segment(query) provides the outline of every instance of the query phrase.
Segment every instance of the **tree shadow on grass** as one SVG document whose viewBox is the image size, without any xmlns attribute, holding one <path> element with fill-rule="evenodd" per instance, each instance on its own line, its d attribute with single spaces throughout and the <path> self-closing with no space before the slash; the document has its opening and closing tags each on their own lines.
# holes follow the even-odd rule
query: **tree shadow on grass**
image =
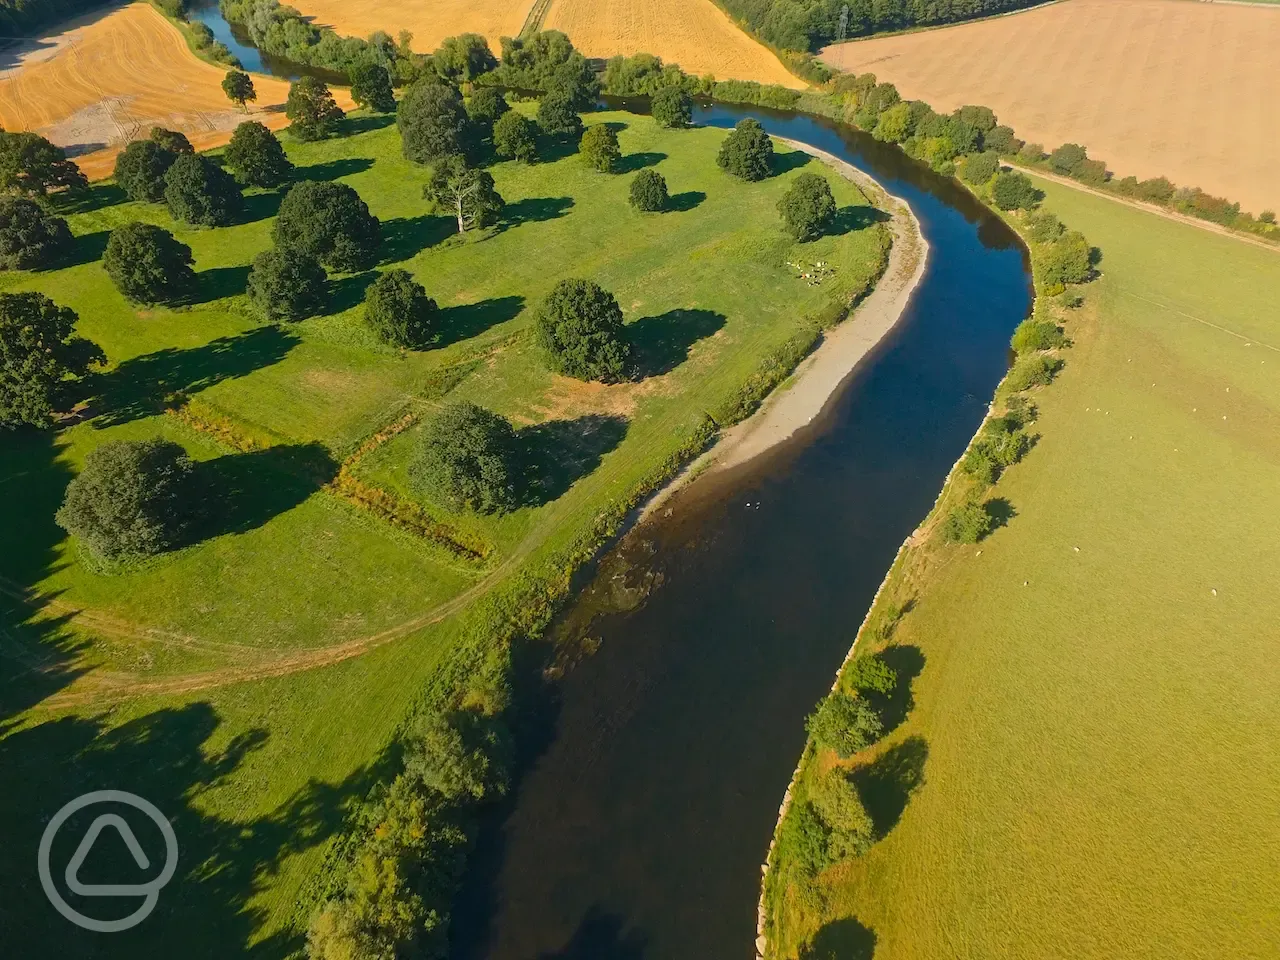
<svg viewBox="0 0 1280 960">
<path fill-rule="evenodd" d="M 72 192 L 63 192 L 52 198 L 51 203 L 57 214 L 64 216 L 72 214 L 89 213 L 127 202 L 128 198 L 124 190 L 113 182 L 102 182 L 93 184 L 87 190 Z"/>
<path fill-rule="evenodd" d="M 319 315 L 327 316 L 339 314 L 356 306 L 363 302 L 369 288 L 379 276 L 378 272 L 371 270 L 329 281 L 329 294 L 327 304 L 319 311 Z"/>
<path fill-rule="evenodd" d="M 194 534 L 199 540 L 229 533 L 241 534 L 265 525 L 269 521 L 301 504 L 337 475 L 338 466 L 324 446 L 316 441 L 308 444 L 278 445 L 265 449 L 227 455 L 196 464 L 196 484 L 210 496 L 207 519 Z"/>
<path fill-rule="evenodd" d="M 627 334 L 633 348 L 633 362 L 639 377 L 660 376 L 673 370 L 687 360 L 692 346 L 700 340 L 713 335 L 725 325 L 727 317 L 717 312 L 701 309 L 674 309 L 659 315 L 640 318 L 626 327 Z"/>
<path fill-rule="evenodd" d="M 515 318 L 523 309 L 525 300 L 523 296 L 513 295 L 480 301 L 473 304 L 460 305 L 441 309 L 438 320 L 438 333 L 434 343 L 434 347 L 443 347 L 475 336 L 492 327 Z"/>
<path fill-rule="evenodd" d="M 374 159 L 360 157 L 337 159 L 295 168 L 294 179 L 298 182 L 309 180 L 314 181 L 331 181 L 363 172 L 373 168 Z"/>
<path fill-rule="evenodd" d="M 986 500 L 983 507 L 989 519 L 989 528 L 985 536 L 989 536 L 996 530 L 1006 526 L 1018 514 L 1008 499 L 1001 497 L 996 497 Z"/>
<path fill-rule="evenodd" d="M 282 188 L 278 190 L 264 190 L 245 194 L 243 198 L 243 209 L 236 223 L 243 224 L 254 223 L 274 217 L 278 214 L 283 198 L 285 190 Z"/>
<path fill-rule="evenodd" d="M 244 293 L 247 287 L 247 280 L 250 270 L 248 264 L 230 267 L 212 268 L 198 273 L 196 290 L 187 302 L 193 305 L 211 302 Z"/>
<path fill-rule="evenodd" d="M 670 196 L 667 208 L 668 212 L 687 212 L 694 209 L 707 199 L 707 193 L 700 191 L 686 191 L 681 193 Z"/>
<path fill-rule="evenodd" d="M 517 435 L 525 470 L 526 505 L 540 506 L 558 499 L 579 479 L 592 473 L 599 465 L 603 456 L 616 448 L 626 436 L 629 424 L 625 418 L 618 416 L 591 414 L 572 420 L 553 420 L 523 428 Z"/>
<path fill-rule="evenodd" d="M 222 337 L 202 346 L 184 350 L 168 348 L 124 361 L 113 370 L 95 376 L 90 386 L 94 396 L 95 426 L 100 428 L 128 422 L 158 413 L 188 396 L 227 380 L 242 377 L 282 360 L 299 341 L 298 337 L 275 326 L 264 326 L 233 336 Z"/>
<path fill-rule="evenodd" d="M 801 960 L 873 960 L 877 939 L 875 933 L 851 916 L 826 923 L 800 952 Z"/>
<path fill-rule="evenodd" d="M 380 262 L 384 264 L 400 263 L 441 242 L 457 232 L 456 218 L 427 214 L 414 217 L 394 218 L 382 221 L 381 230 Z"/>
<path fill-rule="evenodd" d="M 373 114 L 357 117 L 346 116 L 341 122 L 339 136 L 347 136 L 384 129 L 396 122 L 396 116 L 393 112 L 386 114 Z"/>
<path fill-rule="evenodd" d="M 644 960 L 649 954 L 648 945 L 649 937 L 642 931 L 625 928 L 621 917 L 606 911 L 598 905 L 593 905 L 586 913 L 570 940 L 560 949 L 553 952 L 540 954 L 537 960 Z"/>
<path fill-rule="evenodd" d="M 902 724 L 914 706 L 913 683 L 924 667 L 925 657 L 919 647 L 909 644 L 894 644 L 879 652 L 879 657 L 896 673 L 897 681 L 891 693 L 887 696 L 869 692 L 864 693 L 880 713 L 886 734 Z"/>
<path fill-rule="evenodd" d="M 803 151 L 797 150 L 789 150 L 785 152 L 775 152 L 770 167 L 773 176 L 777 176 L 808 165 L 814 159 L 811 155 Z"/>
<path fill-rule="evenodd" d="M 867 205 L 853 205 L 839 208 L 827 234 L 837 236 L 865 229 L 873 224 L 888 222 L 892 217 L 883 210 Z"/>
<path fill-rule="evenodd" d="M 111 231 L 103 230 L 74 237 L 68 256 L 64 259 L 52 265 L 51 270 L 55 270 L 100 261 L 104 255 Z"/>
<path fill-rule="evenodd" d="M 856 769 L 852 776 L 865 807 L 873 822 L 876 839 L 883 838 L 899 821 L 912 795 L 924 782 L 924 769 L 928 754 L 928 743 L 923 737 L 915 735 L 888 749 L 870 763 Z"/>
<path fill-rule="evenodd" d="M 574 205 L 573 198 L 566 197 L 555 197 L 526 198 L 506 205 L 503 211 L 501 229 L 505 230 L 523 223 L 545 222 L 565 216 Z"/>
<path fill-rule="evenodd" d="M 615 165 L 614 172 L 619 174 L 632 173 L 648 167 L 654 166 L 667 158 L 667 154 L 659 152 L 647 152 L 641 151 L 622 156 Z"/>
<path fill-rule="evenodd" d="M 551 136 L 540 132 L 537 139 L 538 153 L 538 162 L 543 163 L 553 163 L 575 155 L 579 153 L 579 141 L 576 139 Z"/>
</svg>

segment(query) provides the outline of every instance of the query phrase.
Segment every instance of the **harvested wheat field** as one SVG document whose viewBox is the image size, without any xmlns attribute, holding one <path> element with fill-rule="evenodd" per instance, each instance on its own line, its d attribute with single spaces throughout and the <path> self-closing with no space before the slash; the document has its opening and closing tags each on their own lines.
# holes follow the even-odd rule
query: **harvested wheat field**
<svg viewBox="0 0 1280 960">
<path fill-rule="evenodd" d="M 806 85 L 787 70 L 771 51 L 745 33 L 709 0 L 552 0 L 544 26 L 563 31 L 583 53 L 594 58 L 647 52 L 660 56 L 664 61 L 677 63 L 687 72 L 697 75 L 713 74 L 717 79 L 739 79 L 802 88 Z"/>
<path fill-rule="evenodd" d="M 32 130 L 63 146 L 91 179 L 110 175 L 116 154 L 126 142 L 145 135 L 153 124 L 184 131 L 198 150 L 224 143 L 247 115 L 229 102 L 219 86 L 226 70 L 199 60 L 188 48 L 182 35 L 147 3 L 134 3 L 73 22 L 71 29 L 42 37 L 7 55 L 6 62 L 17 62 L 0 72 L 0 125 L 9 130 Z M 270 77 L 254 75 L 258 98 L 248 115 L 278 129 L 287 123 L 282 110 L 289 84 Z M 351 106 L 346 93 L 337 93 L 340 105 Z"/>
<path fill-rule="evenodd" d="M 486 37 L 495 55 L 500 55 L 500 37 L 518 37 L 535 0 L 384 0 L 298 0 L 292 4 L 317 25 L 330 27 L 340 35 L 365 37 L 376 31 L 384 31 L 394 37 L 402 30 L 408 30 L 413 35 L 412 48 L 419 52 L 433 52 L 444 38 L 466 32 L 478 33 Z"/>
<path fill-rule="evenodd" d="M 989 21 L 828 47 L 822 59 L 845 71 L 870 72 L 897 85 L 904 98 L 924 99 L 940 110 L 971 103 L 989 105 L 1024 138 L 1053 147 L 1067 140 L 1082 143 L 1119 176 L 1168 176 L 1178 184 L 1198 187 L 1240 202 L 1252 212 L 1280 208 L 1280 168 L 1276 164 L 1276 132 L 1280 127 L 1280 72 L 1275 66 L 1280 46 L 1280 7 L 1195 3 L 1188 0 L 1065 0 L 1055 5 Z"/>
</svg>

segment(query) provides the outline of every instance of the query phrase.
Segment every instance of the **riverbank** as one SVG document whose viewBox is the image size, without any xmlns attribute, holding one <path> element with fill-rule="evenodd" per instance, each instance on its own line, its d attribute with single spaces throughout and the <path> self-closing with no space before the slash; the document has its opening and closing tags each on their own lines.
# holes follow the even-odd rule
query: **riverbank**
<svg viewBox="0 0 1280 960">
<path fill-rule="evenodd" d="M 699 478 L 717 476 L 742 466 L 779 447 L 813 422 L 837 400 L 842 387 L 903 316 L 926 271 L 930 249 L 917 219 L 906 201 L 887 192 L 875 179 L 827 151 L 791 138 L 775 137 L 780 142 L 815 157 L 861 188 L 889 217 L 893 240 L 886 268 L 872 290 L 843 322 L 823 334 L 820 343 L 750 417 L 724 431 L 713 446 L 690 464 L 650 500 L 640 513 L 640 521 L 650 518 L 674 496 Z"/>
</svg>

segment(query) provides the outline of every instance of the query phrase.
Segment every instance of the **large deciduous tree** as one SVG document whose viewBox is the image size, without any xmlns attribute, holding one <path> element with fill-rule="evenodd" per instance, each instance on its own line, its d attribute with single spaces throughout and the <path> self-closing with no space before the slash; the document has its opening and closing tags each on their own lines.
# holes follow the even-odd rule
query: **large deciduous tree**
<svg viewBox="0 0 1280 960">
<path fill-rule="evenodd" d="M 232 69 L 227 72 L 221 83 L 222 90 L 228 99 L 244 109 L 247 102 L 256 101 L 257 97 L 252 78 L 242 70 Z"/>
<path fill-rule="evenodd" d="M 190 224 L 206 226 L 224 226 L 233 223 L 243 209 L 243 197 L 239 186 L 231 175 L 208 157 L 196 154 L 180 154 L 166 172 L 164 197 L 171 215 L 177 220 Z"/>
<path fill-rule="evenodd" d="M 475 33 L 466 33 L 445 38 L 433 55 L 432 60 L 436 70 L 440 75 L 454 81 L 470 81 L 496 68 L 498 63 L 484 37 Z"/>
<path fill-rule="evenodd" d="M 165 176 L 177 157 L 176 153 L 163 147 L 150 139 L 130 142 L 116 158 L 114 176 L 117 183 L 133 201 L 158 202 L 164 200 Z"/>
<path fill-rule="evenodd" d="M 59 306 L 41 293 L 0 294 L 0 426 L 11 429 L 21 425 L 48 427 L 61 404 L 65 386 L 88 372 L 91 366 L 105 362 L 105 356 L 95 344 L 73 335 L 78 316 L 70 308 Z"/>
<path fill-rule="evenodd" d="M 240 182 L 247 185 L 268 188 L 278 186 L 291 178 L 294 167 L 286 156 L 279 140 L 264 124 L 254 121 L 247 121 L 238 125 L 232 136 L 224 154 L 225 161 Z"/>
<path fill-rule="evenodd" d="M 579 147 L 580 157 L 592 168 L 601 172 L 613 172 L 621 158 L 621 153 L 616 133 L 606 123 L 592 125 L 582 136 Z"/>
<path fill-rule="evenodd" d="M 565 141 L 577 140 L 582 135 L 584 126 L 571 97 L 564 92 L 552 92 L 541 97 L 537 113 L 537 123 L 547 135 Z"/>
<path fill-rule="evenodd" d="M 789 233 L 801 242 L 814 240 L 823 235 L 835 219 L 837 208 L 828 181 L 818 174 L 803 173 L 798 176 L 777 204 L 778 210 Z"/>
<path fill-rule="evenodd" d="M 73 237 L 65 220 L 48 214 L 36 201 L 26 197 L 0 195 L 0 269 L 41 269 L 54 265 L 68 254 L 73 244 Z"/>
<path fill-rule="evenodd" d="M 364 312 L 367 325 L 383 343 L 404 348 L 420 347 L 429 342 L 433 334 L 433 327 L 438 311 L 436 302 L 428 296 L 424 287 L 415 281 L 408 271 L 396 268 L 378 277 L 366 293 Z"/>
<path fill-rule="evenodd" d="M 668 128 L 679 128 L 688 127 L 692 121 L 693 99 L 683 87 L 671 85 L 660 89 L 651 97 L 651 112 L 654 119 L 662 126 Z"/>
<path fill-rule="evenodd" d="M 62 189 L 77 190 L 87 187 L 87 180 L 76 164 L 67 158 L 64 150 L 41 136 L 28 132 L 7 132 L 0 129 L 0 192 L 16 193 L 32 196 L 45 196 L 52 190 Z"/>
<path fill-rule="evenodd" d="M 264 251 L 255 258 L 247 281 L 247 294 L 250 301 L 260 314 L 272 321 L 297 321 L 317 313 L 324 307 L 327 276 L 322 265 L 312 254 L 299 250 L 284 248 Z"/>
<path fill-rule="evenodd" d="M 773 152 L 772 141 L 757 120 L 747 118 L 740 121 L 723 142 L 717 158 L 718 165 L 727 172 L 747 181 L 758 181 L 767 178 L 771 171 Z"/>
<path fill-rule="evenodd" d="M 149 137 L 150 141 L 176 155 L 187 154 L 194 154 L 194 148 L 187 137 L 179 131 L 170 130 L 159 126 L 155 126 L 150 130 Z"/>
<path fill-rule="evenodd" d="M 629 201 L 634 208 L 643 212 L 659 212 L 664 210 L 669 202 L 668 186 L 662 175 L 653 170 L 645 169 L 638 172 L 629 187 Z"/>
<path fill-rule="evenodd" d="M 286 104 L 286 116 L 291 122 L 290 131 L 297 139 L 305 142 L 324 139 L 336 131 L 338 123 L 344 115 L 326 84 L 317 78 L 305 75 L 291 84 Z"/>
<path fill-rule="evenodd" d="M 470 229 L 487 226 L 497 221 L 505 205 L 503 198 L 496 191 L 493 178 L 487 171 L 469 166 L 463 157 L 455 155 L 443 158 L 435 164 L 430 178 L 423 188 L 423 195 L 437 211 L 446 212 L 456 218 L 459 234 Z"/>
<path fill-rule="evenodd" d="M 509 104 L 501 91 L 493 87 L 482 86 L 475 89 L 466 102 L 466 111 L 473 124 L 487 135 L 491 135 L 496 122 L 510 110 Z"/>
<path fill-rule="evenodd" d="M 475 147 L 475 131 L 466 112 L 462 96 L 455 86 L 435 80 L 425 80 L 414 84 L 401 100 L 397 109 L 397 125 L 401 135 L 403 152 L 406 158 L 418 163 L 428 163 L 449 155 L 472 155 Z"/>
<path fill-rule="evenodd" d="M 991 183 L 992 198 L 1002 210 L 1031 209 L 1038 203 L 1039 193 L 1030 179 L 1020 172 L 1006 171 L 997 174 Z"/>
<path fill-rule="evenodd" d="M 493 146 L 499 156 L 531 163 L 537 159 L 538 152 L 536 124 L 522 114 L 515 111 L 509 111 L 501 116 L 493 126 Z"/>
<path fill-rule="evenodd" d="M 188 297 L 195 287 L 196 279 L 191 265 L 194 261 L 191 248 L 177 240 L 168 230 L 150 224 L 131 222 L 113 230 L 108 240 L 103 260 L 105 270 L 119 291 L 132 302 L 146 304 L 179 302 Z"/>
<path fill-rule="evenodd" d="M 395 112 L 396 108 L 396 101 L 393 91 L 390 75 L 387 69 L 380 64 L 366 64 L 354 69 L 351 78 L 351 93 L 353 101 L 359 106 L 383 113 Z"/>
<path fill-rule="evenodd" d="M 279 246 L 307 252 L 332 269 L 343 272 L 365 269 L 374 263 L 381 237 L 381 224 L 355 190 L 347 185 L 329 181 L 306 181 L 291 188 L 282 201 L 273 230 L 274 239 Z"/>
<path fill-rule="evenodd" d="M 546 353 L 552 369 L 567 376 L 582 380 L 617 381 L 626 377 L 631 345 L 624 336 L 622 313 L 615 296 L 592 281 L 579 279 L 565 279 L 556 284 L 537 309 L 535 320 L 538 342 Z"/>
<path fill-rule="evenodd" d="M 484 513 L 503 512 L 513 509 L 518 502 L 519 453 L 514 429 L 507 419 L 473 404 L 464 402 L 449 405 L 427 423 L 422 434 L 416 458 L 410 467 L 410 479 L 419 490 L 457 510 L 468 508 Z"/>
</svg>

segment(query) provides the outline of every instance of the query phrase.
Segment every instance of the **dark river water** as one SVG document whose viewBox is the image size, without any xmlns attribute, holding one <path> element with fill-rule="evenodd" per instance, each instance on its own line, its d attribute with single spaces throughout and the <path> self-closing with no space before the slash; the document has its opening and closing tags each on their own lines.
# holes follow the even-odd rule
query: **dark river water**
<svg viewBox="0 0 1280 960">
<path fill-rule="evenodd" d="M 927 513 L 949 469 L 976 430 L 1006 365 L 1008 337 L 1031 306 L 1030 278 L 1023 248 L 1010 230 L 959 186 L 852 128 L 806 115 L 717 105 L 698 109 L 697 123 L 726 127 L 753 115 L 771 132 L 821 147 L 867 172 L 913 208 L 932 249 L 927 272 L 904 318 L 810 428 L 789 444 L 738 473 L 676 499 L 672 514 L 633 532 L 608 556 L 565 619 L 601 643 L 555 686 L 542 737 L 508 807 L 487 826 L 454 919 L 454 955 L 464 960 L 751 960 L 761 872 L 778 807 L 804 743 L 803 719 L 829 686 L 898 547 Z M 251 68 L 288 75 L 297 69 L 261 56 L 223 22 L 215 6 L 193 12 Z"/>
</svg>

